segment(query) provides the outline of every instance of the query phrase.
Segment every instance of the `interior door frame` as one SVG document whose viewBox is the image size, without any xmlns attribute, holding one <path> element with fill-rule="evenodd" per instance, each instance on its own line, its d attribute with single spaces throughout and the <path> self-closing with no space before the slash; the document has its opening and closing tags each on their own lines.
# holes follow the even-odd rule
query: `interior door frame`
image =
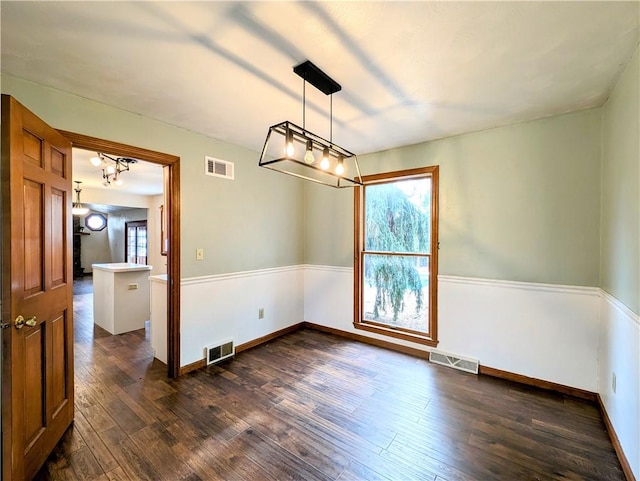
<svg viewBox="0 0 640 481">
<path fill-rule="evenodd" d="M 134 158 L 163 166 L 168 168 L 167 192 L 165 192 L 167 219 L 167 236 L 169 243 L 169 249 L 167 255 L 167 355 L 168 377 L 177 378 L 180 372 L 180 157 L 173 155 L 116 142 L 58 129 L 61 134 L 71 142 L 73 147 L 100 152 L 107 152 L 114 155 Z"/>
</svg>

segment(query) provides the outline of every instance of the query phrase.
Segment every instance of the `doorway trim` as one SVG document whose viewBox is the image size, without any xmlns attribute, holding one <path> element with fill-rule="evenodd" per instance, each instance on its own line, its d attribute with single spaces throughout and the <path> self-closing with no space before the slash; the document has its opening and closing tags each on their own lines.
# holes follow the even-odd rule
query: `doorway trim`
<svg viewBox="0 0 640 481">
<path fill-rule="evenodd" d="M 167 223 L 168 237 L 170 247 L 167 254 L 167 355 L 168 377 L 173 378 L 179 377 L 180 365 L 180 157 L 173 155 L 116 142 L 58 129 L 61 134 L 71 142 L 73 147 L 135 158 L 163 166 L 168 167 L 167 191 L 165 195 L 167 202 Z"/>
</svg>

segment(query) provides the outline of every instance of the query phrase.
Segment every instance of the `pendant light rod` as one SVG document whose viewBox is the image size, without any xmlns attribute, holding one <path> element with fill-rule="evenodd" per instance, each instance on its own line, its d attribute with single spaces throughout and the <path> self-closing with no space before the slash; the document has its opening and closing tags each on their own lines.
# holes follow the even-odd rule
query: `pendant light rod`
<svg viewBox="0 0 640 481">
<path fill-rule="evenodd" d="M 332 132 L 333 122 L 332 107 L 333 93 L 340 91 L 343 87 L 339 84 L 313 63 L 308 60 L 292 68 L 294 72 L 303 79 L 303 111 L 302 124 L 303 130 L 306 130 L 306 82 L 308 82 L 326 95 L 330 96 L 330 129 L 329 142 L 332 143 Z"/>
<path fill-rule="evenodd" d="M 80 196 L 81 190 L 80 185 L 83 181 L 73 181 L 76 185 L 74 190 L 76 194 L 76 201 L 72 203 L 72 215 L 80 216 L 85 215 L 89 212 L 89 208 L 85 207 L 81 204 Z"/>
<path fill-rule="evenodd" d="M 332 97 L 333 97 L 331 93 L 330 98 L 330 133 L 329 140 L 331 144 L 332 142 Z"/>
</svg>

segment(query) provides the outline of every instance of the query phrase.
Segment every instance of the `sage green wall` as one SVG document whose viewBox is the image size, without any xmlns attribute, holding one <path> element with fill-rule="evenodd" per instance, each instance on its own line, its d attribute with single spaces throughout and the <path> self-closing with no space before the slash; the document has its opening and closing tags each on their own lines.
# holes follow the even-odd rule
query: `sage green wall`
<svg viewBox="0 0 640 481">
<path fill-rule="evenodd" d="M 303 207 L 300 201 L 303 195 L 302 181 L 258 167 L 258 153 L 233 145 L 93 101 L 6 75 L 1 75 L 1 91 L 11 95 L 53 127 L 176 155 L 181 158 L 181 206 L 182 278 L 301 264 L 303 260 Z M 235 162 L 235 180 L 231 181 L 204 175 L 204 155 Z M 204 261 L 195 261 L 196 248 L 204 248 Z"/>
<path fill-rule="evenodd" d="M 363 174 L 440 164 L 440 274 L 591 286 L 599 285 L 600 143 L 601 109 L 596 109 L 361 156 Z M 9 76 L 2 75 L 2 92 L 11 94 L 52 126 L 181 156 L 182 276 L 189 277 L 306 263 L 341 266 L 353 265 L 353 193 L 309 184 L 257 167 L 258 153 L 69 94 Z M 236 162 L 236 181 L 217 179 L 203 175 L 203 159 L 206 154 Z M 195 248 L 205 248 L 205 261 L 195 261 Z"/>
<path fill-rule="evenodd" d="M 640 313 L 640 192 L 639 188 L 640 170 L 640 97 L 639 54 L 637 48 L 633 57 L 603 109 L 602 202 L 601 275 L 601 287 L 619 300 L 636 313 Z"/>
<path fill-rule="evenodd" d="M 305 263 L 318 265 L 341 266 L 352 266 L 354 250 L 353 235 L 354 225 L 353 208 L 353 190 L 349 188 L 339 190 L 309 182 L 305 187 Z"/>
<path fill-rule="evenodd" d="M 597 286 L 599 278 L 600 146 L 601 110 L 595 109 L 404 147 L 359 157 L 362 174 L 399 170 L 432 165 L 440 165 L 440 274 L 571 285 Z M 353 247 L 353 194 L 306 185 L 305 263 L 351 267 Z"/>
</svg>

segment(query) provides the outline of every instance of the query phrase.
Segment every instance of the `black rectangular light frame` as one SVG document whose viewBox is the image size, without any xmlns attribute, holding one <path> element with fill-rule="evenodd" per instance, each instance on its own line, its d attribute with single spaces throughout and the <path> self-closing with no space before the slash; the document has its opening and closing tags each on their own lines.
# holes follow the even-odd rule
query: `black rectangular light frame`
<svg viewBox="0 0 640 481">
<path fill-rule="evenodd" d="M 285 121 L 270 127 L 264 144 L 259 162 L 259 166 L 324 185 L 336 188 L 362 186 L 363 182 L 357 158 L 355 154 L 288 121 Z M 277 134 L 278 138 L 285 140 L 287 133 L 292 133 L 291 139 L 303 146 L 310 140 L 316 150 L 321 151 L 327 148 L 332 159 L 336 160 L 340 154 L 345 164 L 349 161 L 353 168 L 351 172 L 353 178 L 336 174 L 330 171 L 322 169 L 316 164 L 309 164 L 299 158 L 275 155 L 270 157 L 267 153 L 272 134 Z M 296 171 L 297 167 L 303 167 Z"/>
<path fill-rule="evenodd" d="M 326 95 L 330 95 L 341 90 L 341 85 L 335 81 L 309 60 L 308 60 L 292 68 L 295 73 L 321 91 Z"/>
</svg>

